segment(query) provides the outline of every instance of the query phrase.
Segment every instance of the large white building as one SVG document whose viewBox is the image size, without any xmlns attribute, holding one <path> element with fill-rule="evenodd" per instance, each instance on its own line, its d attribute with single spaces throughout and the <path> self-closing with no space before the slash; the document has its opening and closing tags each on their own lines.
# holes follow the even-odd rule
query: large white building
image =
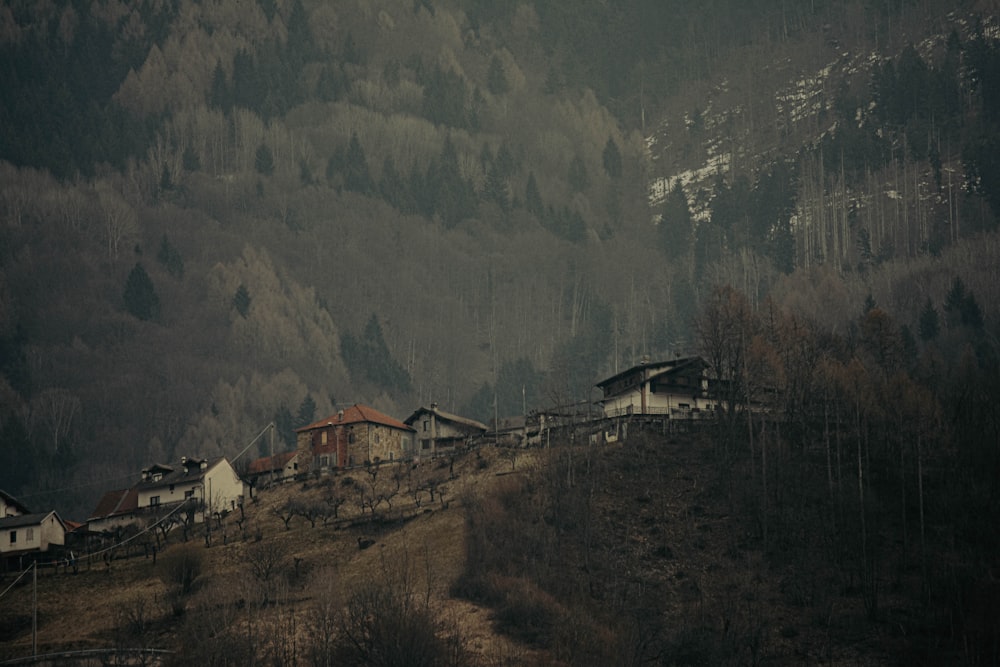
<svg viewBox="0 0 1000 667">
<path fill-rule="evenodd" d="M 609 418 L 634 415 L 659 415 L 671 419 L 696 419 L 711 416 L 719 403 L 710 392 L 707 362 L 699 357 L 688 357 L 653 363 L 642 363 L 596 384 L 604 393 L 598 403 L 602 406 L 604 417 Z"/>
</svg>

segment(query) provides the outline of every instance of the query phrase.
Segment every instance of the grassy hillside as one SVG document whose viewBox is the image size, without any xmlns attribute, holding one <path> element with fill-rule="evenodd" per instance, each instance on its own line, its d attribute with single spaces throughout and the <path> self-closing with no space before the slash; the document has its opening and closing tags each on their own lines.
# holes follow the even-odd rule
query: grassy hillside
<svg viewBox="0 0 1000 667">
<path fill-rule="evenodd" d="M 399 417 L 430 401 L 479 420 L 589 398 L 594 382 L 639 360 L 699 349 L 693 319 L 718 284 L 733 285 L 759 310 L 770 295 L 833 328 L 853 319 L 869 295 L 912 330 L 927 301 L 940 310 L 956 275 L 978 296 L 987 329 L 995 324 L 996 282 L 989 267 L 997 180 L 993 163 L 996 52 L 988 6 L 828 1 L 790 9 L 785 2 L 583 4 L 377 1 L 332 3 L 262 1 L 253 3 L 2 3 L 0 129 L 0 240 L 0 485 L 33 507 L 53 507 L 82 520 L 103 490 L 123 485 L 151 461 L 236 453 L 273 419 L 291 446 L 291 428 L 359 401 Z"/>
<path fill-rule="evenodd" d="M 713 430 L 688 435 L 633 431 L 625 444 L 523 451 L 513 459 L 492 447 L 413 468 L 384 466 L 375 478 L 361 471 L 260 491 L 242 519 L 235 513 L 213 528 L 208 549 L 201 528 L 185 543 L 176 529 L 154 559 L 143 555 L 142 539 L 115 550 L 114 561 L 81 561 L 79 574 L 44 571 L 38 581 L 38 652 L 108 648 L 168 649 L 166 664 L 245 664 L 260 660 L 284 664 L 591 665 L 801 664 L 978 664 L 989 661 L 989 602 L 960 602 L 945 581 L 949 547 L 932 537 L 933 582 L 928 589 L 912 545 L 895 541 L 892 522 L 877 524 L 872 533 L 879 546 L 881 602 L 877 620 L 870 620 L 857 558 L 860 549 L 850 503 L 826 498 L 822 451 L 775 447 L 769 499 L 761 503 L 759 472 L 744 443 L 728 453 Z M 0 624 L 4 659 L 25 656 L 31 651 L 31 584 L 24 581 L 5 594 Z M 358 502 L 367 488 L 392 489 L 399 475 L 399 492 L 372 513 Z M 340 495 L 338 513 L 311 525 L 304 508 Z M 927 516 L 933 531 L 941 530 L 946 519 L 936 508 Z M 962 621 L 947 620 L 960 607 Z M 436 479 L 433 501 L 427 482 Z"/>
</svg>

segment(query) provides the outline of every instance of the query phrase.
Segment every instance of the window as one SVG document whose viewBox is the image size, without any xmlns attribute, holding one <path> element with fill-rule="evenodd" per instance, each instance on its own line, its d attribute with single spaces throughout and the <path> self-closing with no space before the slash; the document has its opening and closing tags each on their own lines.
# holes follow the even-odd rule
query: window
<svg viewBox="0 0 1000 667">
<path fill-rule="evenodd" d="M 321 444 L 327 444 L 328 440 L 328 432 L 324 430 L 321 434 Z"/>
<path fill-rule="evenodd" d="M 25 533 L 25 538 L 27 542 L 31 542 L 34 540 L 33 529 L 32 527 L 27 527 Z"/>
<path fill-rule="evenodd" d="M 174 484 L 170 484 L 169 489 L 171 493 L 175 490 L 175 486 Z"/>
<path fill-rule="evenodd" d="M 154 507 L 160 505 L 160 497 L 158 496 L 152 496 L 150 497 L 150 501 L 149 503 L 151 507 Z"/>
<path fill-rule="evenodd" d="M 425 432 L 429 431 L 429 427 L 430 421 L 428 420 L 424 420 L 422 424 L 423 430 Z"/>
<path fill-rule="evenodd" d="M 324 455 L 320 457 L 320 463 L 321 467 L 325 468 L 329 466 L 329 457 L 325 455 Z"/>
<path fill-rule="evenodd" d="M 194 494 L 194 490 L 193 489 L 191 490 L 185 491 L 184 496 L 185 500 L 192 498 Z"/>
<path fill-rule="evenodd" d="M 429 450 L 431 447 L 431 440 L 429 439 L 422 439 L 421 442 L 421 449 L 424 450 Z"/>
<path fill-rule="evenodd" d="M 353 431 L 349 433 L 348 442 L 350 444 L 354 444 L 356 440 L 354 432 Z"/>
<path fill-rule="evenodd" d="M 15 530 L 11 530 L 9 534 L 10 540 L 10 544 L 13 545 L 17 543 L 17 531 Z"/>
</svg>

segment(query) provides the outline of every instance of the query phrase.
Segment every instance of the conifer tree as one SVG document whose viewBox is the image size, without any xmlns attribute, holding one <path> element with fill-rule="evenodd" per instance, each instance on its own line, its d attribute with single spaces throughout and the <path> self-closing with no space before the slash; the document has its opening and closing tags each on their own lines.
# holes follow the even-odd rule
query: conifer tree
<svg viewBox="0 0 1000 667">
<path fill-rule="evenodd" d="M 919 332 L 920 338 L 924 341 L 930 341 L 937 337 L 940 328 L 939 319 L 939 315 L 929 296 L 919 317 Z"/>
<path fill-rule="evenodd" d="M 618 146 L 610 136 L 602 153 L 603 167 L 610 178 L 617 179 L 621 177 L 622 173 L 622 158 Z"/>
<path fill-rule="evenodd" d="M 233 296 L 232 303 L 237 312 L 245 319 L 248 317 L 250 305 L 252 300 L 249 292 L 246 286 L 241 283 Z"/>
<path fill-rule="evenodd" d="M 159 299 L 151 279 L 141 264 L 137 262 L 129 274 L 123 294 L 124 303 L 127 311 L 135 317 L 141 320 L 149 320 L 155 318 L 159 312 Z"/>
</svg>

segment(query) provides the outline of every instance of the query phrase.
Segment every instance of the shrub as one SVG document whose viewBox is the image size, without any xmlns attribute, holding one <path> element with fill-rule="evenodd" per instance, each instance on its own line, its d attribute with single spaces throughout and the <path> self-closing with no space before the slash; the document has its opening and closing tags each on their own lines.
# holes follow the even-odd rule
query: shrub
<svg viewBox="0 0 1000 667">
<path fill-rule="evenodd" d="M 188 595 L 194 588 L 195 584 L 203 569 L 204 553 L 200 548 L 193 545 L 177 545 L 168 551 L 161 559 L 162 566 L 161 577 L 165 584 L 172 586 L 182 595 Z"/>
</svg>

